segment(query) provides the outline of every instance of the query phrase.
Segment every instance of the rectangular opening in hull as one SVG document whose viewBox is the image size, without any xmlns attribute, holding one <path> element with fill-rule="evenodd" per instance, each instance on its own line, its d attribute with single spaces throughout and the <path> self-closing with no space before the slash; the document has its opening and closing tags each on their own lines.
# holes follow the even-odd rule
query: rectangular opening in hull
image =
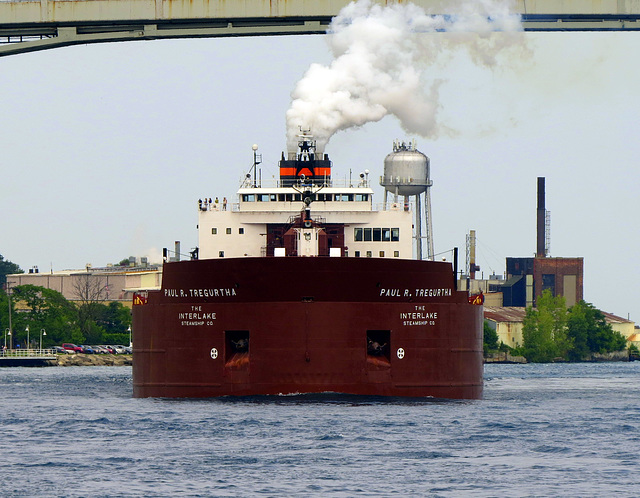
<svg viewBox="0 0 640 498">
<path fill-rule="evenodd" d="M 366 339 L 367 363 L 378 366 L 390 366 L 390 330 L 368 330 L 366 334 Z"/>
<path fill-rule="evenodd" d="M 250 335 L 248 330 L 235 330 L 233 331 L 225 331 L 225 367 L 234 368 L 248 368 L 249 364 L 250 346 Z"/>
</svg>

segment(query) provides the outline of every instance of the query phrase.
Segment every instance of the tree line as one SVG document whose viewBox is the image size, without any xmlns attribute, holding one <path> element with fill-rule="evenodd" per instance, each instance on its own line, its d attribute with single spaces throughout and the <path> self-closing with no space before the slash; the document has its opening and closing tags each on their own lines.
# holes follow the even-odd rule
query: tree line
<svg viewBox="0 0 640 498">
<path fill-rule="evenodd" d="M 602 312 L 583 300 L 568 308 L 564 296 L 553 296 L 550 290 L 545 290 L 537 300 L 537 308 L 527 308 L 523 324 L 523 345 L 516 348 L 510 348 L 502 343 L 498 344 L 498 335 L 485 321 L 484 337 L 485 353 L 498 350 L 508 350 L 514 355 L 524 356 L 528 362 L 540 363 L 556 361 L 586 361 L 595 353 L 606 353 L 625 350 L 627 346 L 625 337 L 613 329 L 606 321 Z M 637 348 L 630 346 L 630 352 L 637 353 Z"/>
<path fill-rule="evenodd" d="M 77 278 L 74 283 L 74 293 L 77 301 L 69 301 L 60 292 L 43 287 L 28 284 L 13 287 L 8 291 L 6 287 L 6 274 L 24 273 L 17 265 L 5 260 L 0 254 L 0 330 L 5 336 L 9 325 L 9 313 L 11 313 L 11 339 L 7 338 L 7 344 L 12 343 L 15 348 L 19 344 L 23 347 L 39 347 L 41 335 L 43 348 L 68 342 L 79 344 L 129 344 L 131 319 L 130 309 L 118 302 L 106 302 L 105 284 L 99 276 L 83 275 Z M 27 336 L 31 344 L 27 345 Z"/>
</svg>

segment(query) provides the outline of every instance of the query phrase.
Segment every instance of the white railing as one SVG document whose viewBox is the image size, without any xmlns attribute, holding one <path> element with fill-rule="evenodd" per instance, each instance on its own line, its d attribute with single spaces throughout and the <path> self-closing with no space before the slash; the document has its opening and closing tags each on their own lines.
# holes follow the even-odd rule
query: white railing
<svg viewBox="0 0 640 498">
<path fill-rule="evenodd" d="M 55 349 L 10 349 L 2 350 L 0 347 L 0 358 L 37 358 L 50 357 L 55 358 L 56 354 Z"/>
</svg>

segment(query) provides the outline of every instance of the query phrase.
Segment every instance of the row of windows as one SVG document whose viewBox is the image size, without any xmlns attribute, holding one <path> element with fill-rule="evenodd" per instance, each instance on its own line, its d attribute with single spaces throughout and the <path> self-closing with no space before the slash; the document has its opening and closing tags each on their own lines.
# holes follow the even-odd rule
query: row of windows
<svg viewBox="0 0 640 498">
<path fill-rule="evenodd" d="M 302 201 L 302 194 L 242 194 L 242 202 L 273 202 L 278 201 L 285 202 Z M 367 201 L 369 196 L 368 194 L 323 194 L 320 193 L 311 195 L 312 201 L 339 201 L 344 202 L 353 201 L 360 202 Z"/>
<path fill-rule="evenodd" d="M 354 257 L 359 258 L 357 257 L 361 257 L 361 251 L 355 251 L 354 253 Z M 371 258 L 372 256 L 372 251 L 366 251 L 365 256 L 366 257 Z M 385 251 L 379 251 L 379 257 L 383 258 L 384 256 L 385 258 Z M 396 258 L 400 256 L 399 251 L 394 251 L 393 253 L 393 257 L 397 257 Z M 219 256 L 220 258 L 224 258 L 224 251 L 220 250 L 222 251 L 219 251 Z M 345 251 L 345 257 L 348 257 L 348 251 Z"/>
<path fill-rule="evenodd" d="M 354 253 L 354 257 L 361 257 L 361 251 L 355 251 Z M 372 251 L 366 251 L 365 253 L 366 257 L 372 257 Z M 394 251 L 393 253 L 393 257 L 397 257 L 396 258 L 400 256 L 399 251 Z M 379 257 L 385 257 L 385 251 L 379 251 Z"/>
<path fill-rule="evenodd" d="M 211 231 L 212 235 L 217 235 L 218 231 L 218 229 L 216 228 L 212 228 Z M 242 227 L 240 228 L 238 228 L 238 234 L 244 234 L 244 228 Z M 232 234 L 232 228 L 226 228 L 226 234 Z"/>
<path fill-rule="evenodd" d="M 354 228 L 354 241 L 372 241 L 395 242 L 399 241 L 399 228 Z"/>
</svg>

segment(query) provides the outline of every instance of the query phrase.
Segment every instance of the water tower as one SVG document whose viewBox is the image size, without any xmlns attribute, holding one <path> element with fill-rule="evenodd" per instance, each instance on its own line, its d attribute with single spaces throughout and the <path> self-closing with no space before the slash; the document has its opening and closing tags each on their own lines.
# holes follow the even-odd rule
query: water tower
<svg viewBox="0 0 640 498">
<path fill-rule="evenodd" d="M 393 152 L 387 155 L 384 161 L 384 174 L 381 178 L 380 183 L 385 189 L 385 206 L 387 205 L 389 193 L 394 196 L 393 201 L 397 205 L 400 196 L 404 197 L 403 208 L 408 210 L 410 197 L 415 195 L 415 223 L 416 253 L 418 259 L 422 259 L 422 239 L 426 237 L 427 245 L 427 259 L 432 260 L 434 256 L 430 193 L 429 189 L 432 185 L 430 178 L 430 162 L 428 157 L 416 149 L 415 139 L 409 143 L 396 140 L 393 145 Z M 422 233 L 423 220 L 426 232 L 424 237 Z M 424 205 L 424 214 L 421 206 Z"/>
</svg>

